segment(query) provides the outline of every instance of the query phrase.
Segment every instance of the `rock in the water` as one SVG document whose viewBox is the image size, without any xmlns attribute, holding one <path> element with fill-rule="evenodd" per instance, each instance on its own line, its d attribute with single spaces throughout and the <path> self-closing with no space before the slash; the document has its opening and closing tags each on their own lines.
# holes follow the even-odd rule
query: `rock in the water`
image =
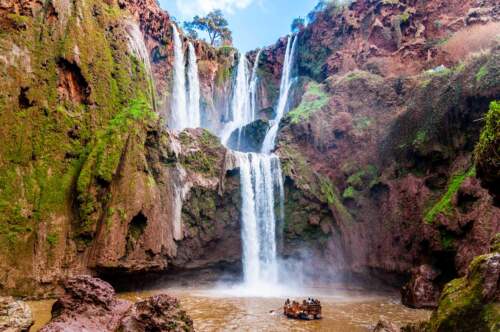
<svg viewBox="0 0 500 332">
<path fill-rule="evenodd" d="M 269 121 L 259 119 L 243 127 L 240 132 L 239 130 L 235 130 L 231 135 L 229 139 L 228 145 L 231 149 L 246 152 L 260 152 L 261 147 L 267 133 L 269 129 Z"/>
<path fill-rule="evenodd" d="M 52 320 L 42 328 L 41 332 L 69 331 L 74 332 L 84 332 L 143 331 L 194 331 L 192 321 L 185 311 L 181 310 L 178 300 L 166 295 L 157 295 L 135 304 L 128 301 L 117 299 L 115 291 L 111 285 L 99 279 L 88 276 L 79 276 L 65 280 L 64 285 L 65 294 L 52 306 Z"/>
<path fill-rule="evenodd" d="M 31 310 L 27 304 L 21 301 L 17 301 L 10 297 L 0 297 L 0 331 L 9 332 L 21 332 L 28 331 L 33 324 L 34 323 Z"/>
<path fill-rule="evenodd" d="M 111 285 L 99 279 L 88 276 L 79 276 L 66 280 L 63 286 L 66 293 L 55 302 L 52 308 L 52 319 L 49 324 L 41 329 L 42 332 L 57 331 L 114 331 L 119 325 L 124 313 L 129 309 L 132 304 L 128 301 L 118 300 L 115 296 L 115 291 Z"/>
<path fill-rule="evenodd" d="M 380 319 L 373 331 L 374 332 L 400 332 L 401 330 L 397 325 L 391 322 L 384 319 Z"/>
<path fill-rule="evenodd" d="M 129 309 L 122 320 L 119 330 L 121 332 L 158 331 L 194 331 L 193 322 L 184 310 L 181 309 L 178 300 L 167 295 L 161 294 L 149 298 L 143 301 L 138 302 Z"/>
<path fill-rule="evenodd" d="M 433 308 L 437 307 L 440 291 L 439 287 L 435 283 L 436 278 L 439 276 L 439 272 L 428 265 L 422 265 L 412 270 L 412 276 L 410 280 L 403 288 L 401 292 L 402 294 L 402 303 L 413 308 Z"/>
</svg>

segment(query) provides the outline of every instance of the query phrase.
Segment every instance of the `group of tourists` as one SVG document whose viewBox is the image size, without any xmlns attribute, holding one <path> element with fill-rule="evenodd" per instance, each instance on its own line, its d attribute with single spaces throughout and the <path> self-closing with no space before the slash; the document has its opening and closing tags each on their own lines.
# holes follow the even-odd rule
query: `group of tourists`
<svg viewBox="0 0 500 332">
<path fill-rule="evenodd" d="M 321 304 L 319 300 L 312 298 L 308 298 L 307 300 L 303 300 L 302 304 L 296 301 L 291 301 L 288 298 L 285 302 L 284 309 L 284 313 L 287 317 L 291 318 L 300 319 L 306 319 L 308 320 L 321 318 Z"/>
</svg>

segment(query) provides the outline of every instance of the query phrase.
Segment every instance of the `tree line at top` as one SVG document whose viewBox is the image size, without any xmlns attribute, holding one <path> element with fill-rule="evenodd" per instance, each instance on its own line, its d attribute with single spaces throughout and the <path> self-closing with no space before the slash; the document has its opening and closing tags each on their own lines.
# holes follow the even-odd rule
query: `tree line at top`
<svg viewBox="0 0 500 332">
<path fill-rule="evenodd" d="M 197 15 L 190 21 L 183 23 L 183 28 L 190 38 L 195 39 L 199 39 L 199 32 L 204 32 L 208 35 L 210 46 L 228 46 L 232 45 L 232 32 L 229 28 L 229 25 L 221 10 L 217 9 L 209 13 L 205 16 L 201 17 Z M 294 19 L 291 25 L 291 30 L 294 34 L 305 28 L 307 24 L 315 21 L 317 13 L 333 8 L 348 4 L 351 0 L 319 0 L 318 4 L 315 7 L 307 16 L 307 19 L 300 17 Z"/>
</svg>

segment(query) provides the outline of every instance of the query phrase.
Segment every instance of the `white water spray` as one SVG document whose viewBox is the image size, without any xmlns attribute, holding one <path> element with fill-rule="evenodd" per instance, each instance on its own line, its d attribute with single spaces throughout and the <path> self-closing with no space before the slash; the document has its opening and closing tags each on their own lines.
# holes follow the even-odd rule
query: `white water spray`
<svg viewBox="0 0 500 332">
<path fill-rule="evenodd" d="M 174 44 L 174 74 L 172 98 L 170 126 L 172 129 L 180 131 L 188 127 L 187 106 L 186 86 L 185 65 L 185 61 L 183 45 L 178 31 L 175 25 L 172 24 Z"/>
<path fill-rule="evenodd" d="M 189 127 L 196 128 L 201 127 L 200 100 L 200 87 L 198 67 L 197 61 L 197 57 L 194 46 L 189 42 L 188 48 L 189 52 L 188 67 L 188 86 L 189 96 L 188 103 L 188 122 Z"/>
<path fill-rule="evenodd" d="M 150 60 L 147 48 L 145 44 L 143 35 L 138 25 L 134 22 L 130 21 L 131 22 L 127 22 L 126 30 L 128 34 L 128 42 L 129 48 L 134 54 L 136 56 L 142 61 L 144 65 L 148 75 L 152 77 L 152 73 Z"/>
<path fill-rule="evenodd" d="M 294 61 L 294 57 L 298 36 L 293 36 L 288 38 L 283 67 L 280 89 L 280 95 L 275 118 L 271 123 L 271 127 L 265 137 L 262 148 L 262 153 L 270 153 L 274 148 L 277 134 L 281 120 L 288 110 L 288 102 L 290 91 L 294 82 L 292 78 L 292 72 Z"/>
<path fill-rule="evenodd" d="M 264 285 L 276 284 L 278 280 L 277 248 L 275 207 L 276 197 L 276 192 L 281 192 L 282 180 L 281 168 L 279 158 L 273 154 L 269 155 L 258 153 L 236 153 L 240 168 L 242 193 L 242 231 L 243 253 L 243 264 L 245 287 L 257 291 Z M 278 198 L 282 198 L 281 193 Z"/>
</svg>

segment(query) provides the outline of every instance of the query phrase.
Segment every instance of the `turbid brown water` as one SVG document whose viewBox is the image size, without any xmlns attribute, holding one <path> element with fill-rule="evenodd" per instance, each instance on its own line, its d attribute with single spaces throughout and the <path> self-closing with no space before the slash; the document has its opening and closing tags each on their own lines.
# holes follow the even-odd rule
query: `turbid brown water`
<svg viewBox="0 0 500 332">
<path fill-rule="evenodd" d="M 208 290 L 204 289 L 187 289 L 171 288 L 161 290 L 142 292 L 135 292 L 120 294 L 121 298 L 136 301 L 158 293 L 167 293 L 180 299 L 183 307 L 193 319 L 197 331 L 316 331 L 343 332 L 364 332 L 372 330 L 374 325 L 383 317 L 400 325 L 407 323 L 425 320 L 429 318 L 429 311 L 409 309 L 400 304 L 397 294 L 368 292 L 361 290 L 353 290 L 326 288 L 304 290 L 300 293 L 309 294 L 320 299 L 323 307 L 323 319 L 315 321 L 299 321 L 286 318 L 283 314 L 282 307 L 286 297 L 238 297 L 238 290 L 230 291 L 225 288 Z M 50 309 L 54 301 L 37 301 L 29 303 L 34 312 L 36 323 L 31 331 L 36 331 L 50 319 Z M 295 297 L 299 299 L 304 297 Z"/>
</svg>

